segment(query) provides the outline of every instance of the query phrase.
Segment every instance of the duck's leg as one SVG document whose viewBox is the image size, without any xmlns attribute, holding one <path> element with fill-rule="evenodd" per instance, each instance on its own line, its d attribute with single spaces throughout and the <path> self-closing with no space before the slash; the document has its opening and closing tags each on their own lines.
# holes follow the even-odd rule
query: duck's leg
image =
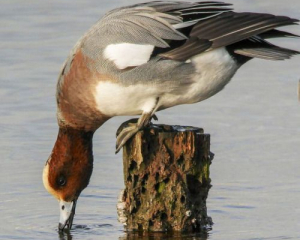
<svg viewBox="0 0 300 240">
<path fill-rule="evenodd" d="M 137 123 L 129 123 L 127 127 L 123 128 L 121 132 L 118 134 L 116 144 L 116 153 L 118 153 L 120 149 L 124 146 L 127 141 L 141 129 L 149 124 L 152 117 L 152 114 L 150 113 L 143 113 L 141 117 L 138 119 Z"/>
<path fill-rule="evenodd" d="M 138 118 L 135 118 L 131 119 L 127 121 L 122 123 L 119 127 L 116 132 L 116 137 L 118 137 L 120 133 L 121 133 L 123 129 L 128 127 L 129 126 L 136 124 L 137 124 L 137 123 L 139 119 Z M 158 118 L 156 114 L 153 114 L 150 119 L 149 123 L 153 120 L 158 121 Z"/>
<path fill-rule="evenodd" d="M 116 153 L 118 153 L 120 149 L 124 146 L 127 141 L 141 129 L 146 126 L 150 123 L 152 118 L 156 120 L 157 120 L 157 118 L 155 114 L 154 115 L 156 108 L 157 110 L 158 99 L 157 99 L 151 111 L 143 112 L 141 116 L 137 121 L 136 123 L 132 122 L 128 123 L 128 126 L 123 128 L 120 132 L 120 128 L 118 129 L 117 134 L 116 149 Z"/>
</svg>

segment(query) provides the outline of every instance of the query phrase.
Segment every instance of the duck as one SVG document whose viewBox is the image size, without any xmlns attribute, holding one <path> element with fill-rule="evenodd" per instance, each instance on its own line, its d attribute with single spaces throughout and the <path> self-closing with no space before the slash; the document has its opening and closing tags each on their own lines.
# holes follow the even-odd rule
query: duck
<svg viewBox="0 0 300 240">
<path fill-rule="evenodd" d="M 43 169 L 43 183 L 47 191 L 59 200 L 60 214 L 58 227 L 59 232 L 72 227 L 77 201 L 81 193 L 88 185 L 93 169 L 93 135 L 110 117 L 140 115 L 139 119 L 119 131 L 116 142 L 116 153 L 120 150 L 128 140 L 144 127 L 150 124 L 152 118 L 156 118 L 156 112 L 178 105 L 196 103 L 207 99 L 219 92 L 228 84 L 239 68 L 253 58 L 272 60 L 286 60 L 300 52 L 274 45 L 267 39 L 299 36 L 276 28 L 299 23 L 297 19 L 264 13 L 242 12 L 235 12 L 229 3 L 215 1 L 201 2 L 166 1 L 152 1 L 123 7 L 109 11 L 85 33 L 75 45 L 64 63 L 58 78 L 56 91 L 58 131 L 58 135 L 52 151 Z"/>
</svg>

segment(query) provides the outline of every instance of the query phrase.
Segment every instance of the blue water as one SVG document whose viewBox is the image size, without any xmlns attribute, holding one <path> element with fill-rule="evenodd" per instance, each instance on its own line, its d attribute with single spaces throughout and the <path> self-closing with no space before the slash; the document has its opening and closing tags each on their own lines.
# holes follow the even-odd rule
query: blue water
<svg viewBox="0 0 300 240">
<path fill-rule="evenodd" d="M 59 211 L 57 201 L 45 191 L 42 182 L 42 169 L 51 151 L 57 135 L 55 96 L 56 79 L 62 64 L 78 38 L 109 9 L 139 1 L 96 0 L 78 1 L 1 0 L 0 15 L 0 54 L 1 58 L 0 71 L 0 155 L 1 159 L 0 176 L 0 239 L 175 239 L 248 239 L 300 239 L 300 105 L 297 99 L 297 86 L 300 75 L 300 57 L 296 57 L 289 61 L 277 62 L 254 60 L 242 67 L 226 89 L 207 101 L 193 105 L 180 106 L 158 113 L 159 123 L 172 124 L 191 125 L 204 128 L 206 132 L 211 134 L 211 149 L 216 155 L 211 168 L 212 187 L 208 200 L 208 211 L 215 224 L 207 236 L 181 236 L 171 237 L 154 235 L 142 237 L 126 236 L 121 225 L 117 221 L 116 206 L 118 193 L 123 188 L 122 163 L 121 154 L 114 155 L 115 130 L 127 117 L 111 119 L 95 135 L 94 149 L 95 167 L 90 185 L 82 194 L 78 202 L 74 228 L 69 235 L 60 236 L 56 231 Z M 251 0 L 232 0 L 238 11 L 254 11 L 275 13 L 300 18 L 300 0 Z M 300 50 L 300 39 L 280 39 L 275 43 Z M 300 26 L 295 26 L 287 28 L 300 35 Z"/>
</svg>

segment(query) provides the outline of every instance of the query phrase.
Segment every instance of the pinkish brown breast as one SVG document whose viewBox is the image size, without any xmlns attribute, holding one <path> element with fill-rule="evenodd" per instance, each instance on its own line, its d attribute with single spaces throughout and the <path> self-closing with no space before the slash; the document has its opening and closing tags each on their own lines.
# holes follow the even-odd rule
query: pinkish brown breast
<svg viewBox="0 0 300 240">
<path fill-rule="evenodd" d="M 111 79 L 110 76 L 103 75 L 96 71 L 91 70 L 88 66 L 93 64 L 93 60 L 84 55 L 80 49 L 75 54 L 71 61 L 71 65 L 68 71 L 63 70 L 58 82 L 57 89 L 57 100 L 58 108 L 57 112 L 58 122 L 60 126 L 70 126 L 74 128 L 83 129 L 87 131 L 94 131 L 102 125 L 109 117 L 102 114 L 100 110 L 96 107 L 96 103 L 94 98 L 94 94 L 96 86 L 99 82 Z"/>
</svg>

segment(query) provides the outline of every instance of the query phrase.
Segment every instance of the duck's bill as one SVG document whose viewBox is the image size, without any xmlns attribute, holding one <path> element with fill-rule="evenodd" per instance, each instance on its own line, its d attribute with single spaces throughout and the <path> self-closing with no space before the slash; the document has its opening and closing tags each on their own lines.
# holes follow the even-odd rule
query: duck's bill
<svg viewBox="0 0 300 240">
<path fill-rule="evenodd" d="M 66 229 L 70 230 L 72 226 L 75 213 L 76 203 L 77 200 L 73 200 L 72 202 L 68 202 L 62 201 L 59 202 L 60 208 L 60 218 L 58 228 L 59 231 L 64 231 L 62 230 Z"/>
</svg>

